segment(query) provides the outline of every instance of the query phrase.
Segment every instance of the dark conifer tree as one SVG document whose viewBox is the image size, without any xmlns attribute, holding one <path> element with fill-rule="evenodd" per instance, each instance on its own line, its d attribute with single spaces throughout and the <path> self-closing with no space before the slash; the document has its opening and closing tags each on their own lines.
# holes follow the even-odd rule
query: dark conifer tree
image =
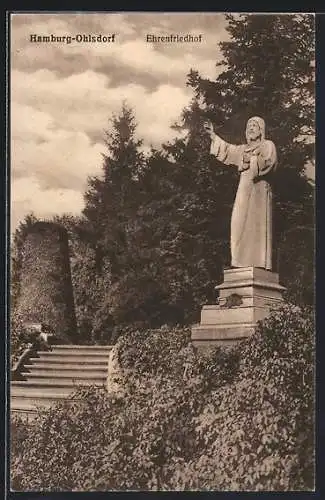
<svg viewBox="0 0 325 500">
<path fill-rule="evenodd" d="M 224 58 L 217 66 L 226 65 L 226 69 L 222 71 L 214 82 L 203 78 L 195 71 L 191 71 L 188 78 L 188 84 L 194 91 L 197 98 L 203 101 L 208 116 L 214 123 L 217 131 L 224 139 L 236 144 L 244 142 L 245 123 L 250 116 L 259 115 L 266 119 L 267 135 L 277 145 L 279 168 L 274 180 L 275 207 L 274 242 L 275 253 L 274 258 L 275 266 L 290 289 L 292 298 L 299 301 L 312 301 L 313 279 L 310 264 L 307 269 L 301 262 L 313 262 L 314 220 L 314 206 L 313 187 L 306 177 L 305 167 L 314 157 L 314 23 L 314 16 L 310 14 L 293 14 L 291 15 L 227 15 L 228 31 L 231 36 L 231 40 L 220 44 Z M 292 244 L 295 240 L 304 242 L 298 253 Z M 298 272 L 300 276 L 299 284 L 293 282 L 292 278 Z M 306 290 L 306 294 L 298 292 L 298 287 Z M 300 255 L 302 248 L 305 255 Z"/>
<path fill-rule="evenodd" d="M 85 194 L 85 207 L 82 214 L 87 218 L 89 230 L 93 233 L 96 244 L 96 249 L 98 264 L 100 268 L 104 257 L 108 257 L 111 265 L 112 278 L 117 277 L 125 264 L 128 244 L 128 233 L 135 222 L 135 213 L 138 203 L 137 194 L 139 190 L 139 176 L 143 168 L 144 162 L 143 154 L 140 150 L 143 141 L 135 139 L 136 122 L 132 110 L 124 103 L 121 112 L 110 120 L 110 128 L 105 131 L 105 143 L 107 151 L 103 156 L 103 176 L 89 178 L 87 190 Z"/>
</svg>

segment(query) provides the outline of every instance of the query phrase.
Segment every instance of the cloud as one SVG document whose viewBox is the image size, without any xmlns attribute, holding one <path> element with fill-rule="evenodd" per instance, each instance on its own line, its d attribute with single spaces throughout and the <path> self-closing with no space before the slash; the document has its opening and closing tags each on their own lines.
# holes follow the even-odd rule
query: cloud
<svg viewBox="0 0 325 500">
<path fill-rule="evenodd" d="M 47 140 L 50 138 L 50 130 L 53 125 L 53 120 L 50 114 L 38 110 L 28 105 L 13 103 L 11 109 L 11 137 L 12 141 L 22 139 L 27 142 L 33 140 L 37 142 Z"/>
<path fill-rule="evenodd" d="M 55 14 L 15 14 L 11 17 L 11 133 L 12 213 L 13 227 L 31 209 L 39 216 L 70 211 L 74 214 L 82 209 L 82 197 L 88 176 L 101 174 L 104 130 L 110 127 L 108 120 L 113 113 L 118 113 L 124 100 L 133 108 L 138 126 L 136 135 L 144 140 L 143 150 L 148 151 L 151 145 L 157 147 L 176 135 L 170 127 L 179 117 L 182 110 L 189 102 L 192 96 L 191 90 L 186 86 L 186 76 L 191 68 L 196 68 L 204 77 L 216 77 L 215 61 L 220 57 L 218 42 L 225 37 L 225 17 L 219 14 L 111 13 L 59 13 Z M 51 35 L 100 34 L 117 33 L 117 42 L 112 44 L 36 44 L 30 42 L 30 34 Z M 145 42 L 147 33 L 166 34 L 203 34 L 202 44 L 153 44 Z"/>
<path fill-rule="evenodd" d="M 89 137 L 103 135 L 103 129 L 107 128 L 109 115 L 119 111 L 124 100 L 134 109 L 136 118 L 139 124 L 138 133 L 147 143 L 153 143 L 157 146 L 170 137 L 172 132 L 170 126 L 179 116 L 184 106 L 188 104 L 192 94 L 188 89 L 166 84 L 160 86 L 153 92 L 148 91 L 145 87 L 134 83 L 111 88 L 109 78 L 91 71 L 87 71 L 78 75 L 71 75 L 65 78 L 59 78 L 54 73 L 47 70 L 40 70 L 32 74 L 25 74 L 19 71 L 12 71 L 12 78 L 13 138 L 24 136 L 23 126 L 27 135 L 54 141 L 61 137 L 58 131 L 62 129 L 80 135 L 85 134 Z M 34 120 L 29 119 L 29 113 L 34 116 Z"/>
<path fill-rule="evenodd" d="M 31 176 L 35 176 L 38 180 L 40 186 L 47 190 L 49 187 L 60 188 L 84 189 L 87 176 L 100 173 L 102 144 L 98 143 L 92 144 L 88 136 L 82 131 L 60 128 L 51 115 L 37 110 L 29 106 L 12 103 L 12 116 L 17 118 L 12 121 L 12 139 L 11 146 L 12 178 L 14 179 Z"/>
<path fill-rule="evenodd" d="M 21 219 L 22 220 L 27 213 L 33 212 L 37 217 L 44 218 L 49 218 L 55 215 L 60 215 L 66 213 L 79 214 L 84 205 L 83 197 L 81 192 L 71 189 L 51 189 L 43 190 L 35 177 L 27 177 L 12 181 L 11 192 L 12 192 L 11 201 L 12 208 L 11 223 L 11 228 L 13 231 Z"/>
<path fill-rule="evenodd" d="M 198 14 L 166 15 L 160 14 L 131 14 L 127 15 L 115 14 L 89 14 L 43 15 L 35 14 L 12 16 L 12 55 L 11 60 L 12 68 L 31 72 L 45 67 L 63 76 L 70 74 L 83 72 L 87 69 L 111 75 L 114 82 L 117 68 L 124 69 L 123 78 L 119 83 L 132 80 L 134 76 L 141 74 L 148 75 L 148 79 L 155 78 L 156 82 L 164 80 L 184 85 L 187 73 L 192 66 L 206 76 L 216 76 L 215 61 L 220 58 L 218 42 L 226 36 L 224 16 L 220 14 Z M 107 44 L 103 43 L 39 44 L 30 42 L 30 34 L 49 35 L 76 35 L 79 34 L 105 34 L 116 33 L 116 43 Z M 203 34 L 202 43 L 146 43 L 146 36 L 149 32 L 157 35 L 180 34 Z M 20 16 L 24 17 L 24 22 L 21 21 Z"/>
<path fill-rule="evenodd" d="M 61 79 L 48 70 L 41 70 L 31 74 L 16 71 L 12 73 L 11 134 L 12 189 L 13 197 L 12 211 L 14 220 L 19 220 L 17 213 L 21 214 L 29 212 L 36 202 L 31 196 L 38 197 L 37 214 L 45 214 L 49 213 L 49 205 L 53 203 L 50 212 L 54 214 L 57 206 L 56 200 L 62 201 L 62 189 L 66 201 L 71 193 L 72 201 L 64 204 L 64 211 L 70 207 L 74 207 L 76 192 L 84 192 L 88 175 L 101 175 L 102 154 L 106 150 L 103 141 L 103 130 L 108 128 L 108 117 L 114 112 L 119 112 L 124 99 L 134 109 L 136 118 L 139 124 L 137 131 L 138 136 L 144 139 L 144 147 L 151 145 L 159 146 L 163 142 L 172 138 L 176 133 L 169 127 L 178 117 L 182 109 L 189 101 L 190 95 L 186 90 L 168 85 L 161 85 L 155 92 L 150 92 L 141 85 L 131 84 L 110 89 L 108 78 L 90 71 Z M 22 200 L 20 195 L 16 197 L 16 190 L 21 188 L 26 183 L 26 194 Z M 93 142 L 92 137 L 98 137 L 97 141 Z M 30 178 L 34 179 L 29 183 Z"/>
<path fill-rule="evenodd" d="M 136 116 L 139 117 L 139 135 L 143 137 L 149 142 L 156 146 L 170 139 L 176 135 L 174 130 L 170 127 L 179 117 L 183 108 L 188 104 L 191 97 L 190 92 L 187 92 L 182 89 L 168 85 L 162 85 L 154 92 L 147 96 L 146 105 L 144 106 L 140 96 L 134 104 L 137 111 Z"/>
</svg>

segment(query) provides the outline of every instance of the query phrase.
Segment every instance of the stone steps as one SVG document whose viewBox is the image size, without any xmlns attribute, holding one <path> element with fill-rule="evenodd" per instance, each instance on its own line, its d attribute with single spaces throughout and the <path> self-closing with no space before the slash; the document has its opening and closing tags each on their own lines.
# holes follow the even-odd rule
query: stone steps
<svg viewBox="0 0 325 500">
<path fill-rule="evenodd" d="M 18 415 L 24 418 L 33 419 L 37 414 L 38 409 L 46 409 L 51 407 L 57 403 L 63 400 L 67 403 L 69 403 L 69 398 L 65 395 L 63 395 L 59 392 L 46 395 L 40 394 L 36 396 L 33 396 L 27 393 L 22 395 L 16 396 L 11 395 L 11 415 Z"/>
<path fill-rule="evenodd" d="M 60 363 L 41 362 L 37 362 L 38 358 L 34 358 L 35 362 L 32 364 L 29 363 L 24 365 L 24 368 L 28 374 L 36 372 L 40 374 L 45 373 L 50 374 L 54 372 L 58 375 L 62 372 L 67 375 L 74 375 L 80 373 L 84 374 L 90 373 L 94 373 L 103 374 L 106 376 L 107 364 L 106 360 L 101 364 L 81 365 L 77 363 L 72 364 L 68 365 L 64 362 Z"/>
<path fill-rule="evenodd" d="M 104 364 L 102 369 L 92 369 L 75 368 L 74 370 L 69 368 L 60 368 L 60 372 L 56 369 L 51 368 L 47 369 L 46 367 L 40 368 L 35 367 L 31 368 L 28 364 L 25 368 L 26 371 L 22 372 L 23 377 L 27 380 L 44 379 L 52 379 L 56 380 L 59 379 L 88 380 L 100 380 L 98 381 L 106 380 L 107 370 Z"/>
<path fill-rule="evenodd" d="M 102 355 L 110 352 L 112 346 L 107 346 L 89 345 L 91 346 L 83 345 L 69 345 L 62 344 L 64 345 L 55 345 L 52 349 L 52 353 L 57 352 L 61 354 L 69 353 L 78 354 L 98 354 Z M 47 352 L 49 351 L 44 351 Z"/>
<path fill-rule="evenodd" d="M 58 401 L 64 400 L 68 399 L 66 394 L 62 394 L 62 392 L 58 390 L 46 394 L 42 391 L 35 395 L 31 394 L 27 392 L 17 395 L 11 394 L 11 400 L 12 406 L 11 410 L 19 410 L 22 408 L 31 407 L 34 411 L 38 408 L 50 407 Z"/>
<path fill-rule="evenodd" d="M 65 355 L 61 356 L 60 355 L 56 355 L 52 357 L 40 355 L 40 357 L 35 358 L 31 358 L 30 361 L 43 363 L 47 363 L 60 365 L 63 364 L 64 366 L 77 365 L 75 366 L 87 365 L 85 366 L 95 365 L 99 364 L 106 365 L 107 361 L 106 360 L 106 356 L 100 357 L 95 358 L 91 356 L 86 357 L 84 356 Z"/>
<path fill-rule="evenodd" d="M 106 383 L 109 354 L 111 350 L 111 346 L 54 345 L 51 351 L 39 351 L 34 357 L 29 359 L 24 366 L 22 372 L 23 380 L 16 380 L 11 382 L 10 389 L 11 413 L 28 418 L 34 418 L 37 408 L 48 408 L 58 401 L 68 400 L 79 386 L 92 386 L 105 387 Z"/>
<path fill-rule="evenodd" d="M 38 360 L 43 362 L 44 361 L 49 361 L 54 363 L 59 362 L 70 363 L 68 362 L 83 364 L 91 363 L 95 364 L 96 362 L 100 363 L 104 362 L 105 364 L 107 358 L 109 355 L 109 351 L 105 351 L 104 353 L 94 352 L 87 353 L 87 352 L 74 353 L 71 351 L 67 352 L 63 351 L 52 351 L 42 351 L 38 352 Z"/>
<path fill-rule="evenodd" d="M 98 384 L 94 384 L 88 381 L 86 383 L 78 384 L 73 380 L 60 380 L 34 381 L 32 382 L 28 380 L 26 381 L 13 381 L 11 384 L 11 396 L 14 397 L 27 395 L 36 396 L 45 396 L 58 393 L 60 397 L 64 397 L 69 395 L 76 391 L 80 386 L 103 385 L 103 383 Z"/>
<path fill-rule="evenodd" d="M 21 382 L 25 382 L 24 388 L 28 387 L 32 388 L 36 385 L 38 387 L 44 387 L 48 386 L 52 387 L 52 385 L 59 387 L 68 387 L 89 386 L 94 385 L 98 386 L 101 385 L 105 385 L 106 377 L 96 376 L 78 376 L 80 377 L 74 376 L 57 376 L 59 377 L 52 376 L 32 374 L 28 376 L 30 374 L 23 374 L 27 379 Z M 21 387 L 14 384 L 13 381 L 12 390 L 18 389 Z"/>
</svg>

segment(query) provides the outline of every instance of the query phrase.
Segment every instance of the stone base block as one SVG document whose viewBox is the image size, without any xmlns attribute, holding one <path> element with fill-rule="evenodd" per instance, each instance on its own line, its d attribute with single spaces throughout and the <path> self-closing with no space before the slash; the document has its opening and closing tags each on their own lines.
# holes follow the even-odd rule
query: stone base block
<svg viewBox="0 0 325 500">
<path fill-rule="evenodd" d="M 285 288 L 279 284 L 278 274 L 259 268 L 249 267 L 224 270 L 224 282 L 216 287 L 219 292 L 219 304 L 207 305 L 202 307 L 200 324 L 192 327 L 192 341 L 197 346 L 220 345 L 229 345 L 248 337 L 254 332 L 258 321 L 263 319 L 270 313 L 271 309 L 276 309 L 283 301 L 282 295 Z"/>
<path fill-rule="evenodd" d="M 210 325 L 196 325 L 192 327 L 192 332 L 191 339 L 195 346 L 205 347 L 213 345 L 231 345 L 244 339 L 247 338 L 254 333 L 254 326 L 250 323 L 244 323 L 237 325 L 230 324 Z"/>
</svg>

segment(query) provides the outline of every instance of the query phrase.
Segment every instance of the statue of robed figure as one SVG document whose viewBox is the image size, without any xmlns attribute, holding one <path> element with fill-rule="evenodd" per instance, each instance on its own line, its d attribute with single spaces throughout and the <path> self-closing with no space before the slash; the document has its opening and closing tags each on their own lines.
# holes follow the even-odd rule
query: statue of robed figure
<svg viewBox="0 0 325 500">
<path fill-rule="evenodd" d="M 277 157 L 275 145 L 272 141 L 265 139 L 265 123 L 262 118 L 255 116 L 247 120 L 246 133 L 247 144 L 239 145 L 230 144 L 214 133 L 212 122 L 206 122 L 205 127 L 211 138 L 211 153 L 221 162 L 226 165 L 237 167 L 240 178 L 231 218 L 231 267 L 244 267 L 253 266 L 272 270 L 272 191 L 270 182 L 271 177 L 277 166 Z"/>
</svg>

